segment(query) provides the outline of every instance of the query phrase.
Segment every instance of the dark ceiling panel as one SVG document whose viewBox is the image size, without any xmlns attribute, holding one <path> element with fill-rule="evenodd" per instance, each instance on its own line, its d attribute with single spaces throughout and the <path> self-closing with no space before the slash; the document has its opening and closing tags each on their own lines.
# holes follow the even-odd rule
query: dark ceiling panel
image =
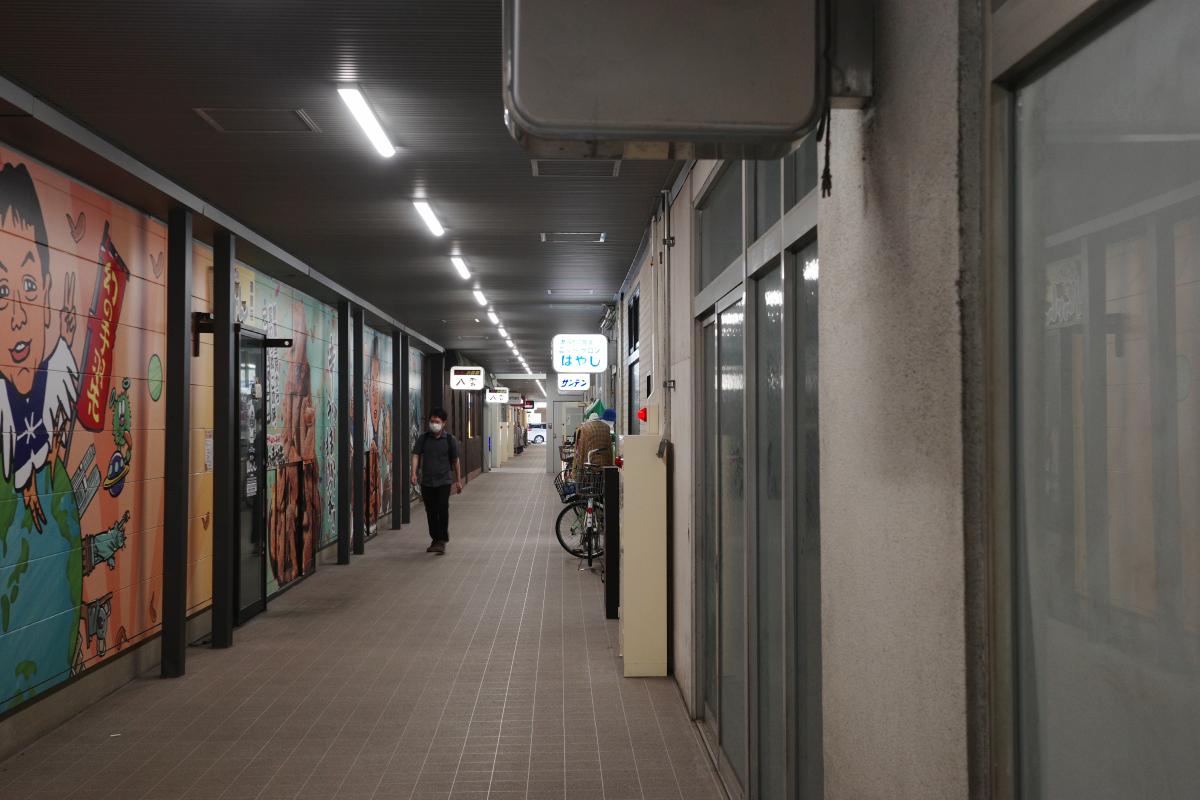
<svg viewBox="0 0 1200 800">
<path fill-rule="evenodd" d="M 425 335 L 501 371 L 516 364 L 470 292 L 477 280 L 535 372 L 549 369 L 549 340 L 559 330 L 594 331 L 603 310 L 593 296 L 606 299 L 618 288 L 633 258 L 658 195 L 678 167 L 666 162 L 623 162 L 618 172 L 567 165 L 552 178 L 535 176 L 528 156 L 509 137 L 502 122 L 500 2 L 496 1 L 300 0 L 172 0 L 168 2 L 7 0 L 3 17 L 8 34 L 0 51 L 0 72 Z M 194 109 L 245 110 L 252 127 L 264 110 L 303 110 L 318 132 L 219 132 Z M 335 94 L 338 82 L 357 82 L 399 151 L 390 161 L 377 156 Z M 604 231 L 604 244 L 548 244 L 539 239 L 547 231 Z M 424 228 L 410 202 L 421 195 L 428 198 L 448 233 L 437 240 Z M 461 253 L 473 273 L 471 282 L 461 281 L 448 260 Z M 576 290 L 565 303 L 545 290 Z"/>
</svg>

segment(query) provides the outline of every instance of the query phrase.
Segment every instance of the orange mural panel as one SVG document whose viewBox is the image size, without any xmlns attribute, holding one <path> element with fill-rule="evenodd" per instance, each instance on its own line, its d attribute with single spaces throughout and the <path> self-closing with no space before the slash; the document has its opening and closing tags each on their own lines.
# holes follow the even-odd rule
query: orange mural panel
<svg viewBox="0 0 1200 800">
<path fill-rule="evenodd" d="M 165 276 L 165 226 L 21 154 L 0 146 L 0 710 L 14 707 L 156 632 L 161 621 L 163 520 Z"/>
</svg>

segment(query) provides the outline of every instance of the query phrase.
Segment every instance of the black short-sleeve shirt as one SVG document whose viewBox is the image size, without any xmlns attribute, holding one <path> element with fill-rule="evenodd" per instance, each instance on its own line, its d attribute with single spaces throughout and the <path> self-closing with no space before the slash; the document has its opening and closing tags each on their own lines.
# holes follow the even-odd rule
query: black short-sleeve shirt
<svg viewBox="0 0 1200 800">
<path fill-rule="evenodd" d="M 422 486 L 436 487 L 449 485 L 454 482 L 453 464 L 459 457 L 458 442 L 452 434 L 445 432 L 439 437 L 425 431 L 417 438 L 413 448 L 413 455 L 420 456 L 420 471 L 419 480 Z"/>
</svg>

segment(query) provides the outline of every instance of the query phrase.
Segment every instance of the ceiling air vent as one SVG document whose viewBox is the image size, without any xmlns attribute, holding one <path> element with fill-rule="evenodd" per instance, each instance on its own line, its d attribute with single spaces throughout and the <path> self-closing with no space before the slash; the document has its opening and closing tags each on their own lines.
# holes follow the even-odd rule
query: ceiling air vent
<svg viewBox="0 0 1200 800">
<path fill-rule="evenodd" d="M 533 177 L 558 178 L 615 178 L 619 176 L 621 161 L 612 159 L 531 159 L 531 166 Z"/>
<path fill-rule="evenodd" d="M 320 133 L 319 128 L 304 109 L 274 108 L 242 108 L 208 107 L 193 109 L 197 114 L 216 130 L 223 133 Z"/>
<path fill-rule="evenodd" d="M 606 241 L 606 233 L 602 232 L 542 232 L 540 236 L 542 243 L 602 243 Z"/>
</svg>

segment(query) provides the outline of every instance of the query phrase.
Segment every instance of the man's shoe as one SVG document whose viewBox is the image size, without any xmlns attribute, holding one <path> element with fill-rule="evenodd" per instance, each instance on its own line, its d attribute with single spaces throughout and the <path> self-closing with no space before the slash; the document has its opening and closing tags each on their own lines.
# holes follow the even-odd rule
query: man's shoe
<svg viewBox="0 0 1200 800">
<path fill-rule="evenodd" d="M 433 540 L 425 552 L 429 553 L 434 553 L 438 552 L 438 542 L 434 541 Z"/>
<path fill-rule="evenodd" d="M 433 542 L 432 548 L 432 552 L 440 555 L 445 554 L 446 550 L 446 542 L 441 541 Z"/>
</svg>

